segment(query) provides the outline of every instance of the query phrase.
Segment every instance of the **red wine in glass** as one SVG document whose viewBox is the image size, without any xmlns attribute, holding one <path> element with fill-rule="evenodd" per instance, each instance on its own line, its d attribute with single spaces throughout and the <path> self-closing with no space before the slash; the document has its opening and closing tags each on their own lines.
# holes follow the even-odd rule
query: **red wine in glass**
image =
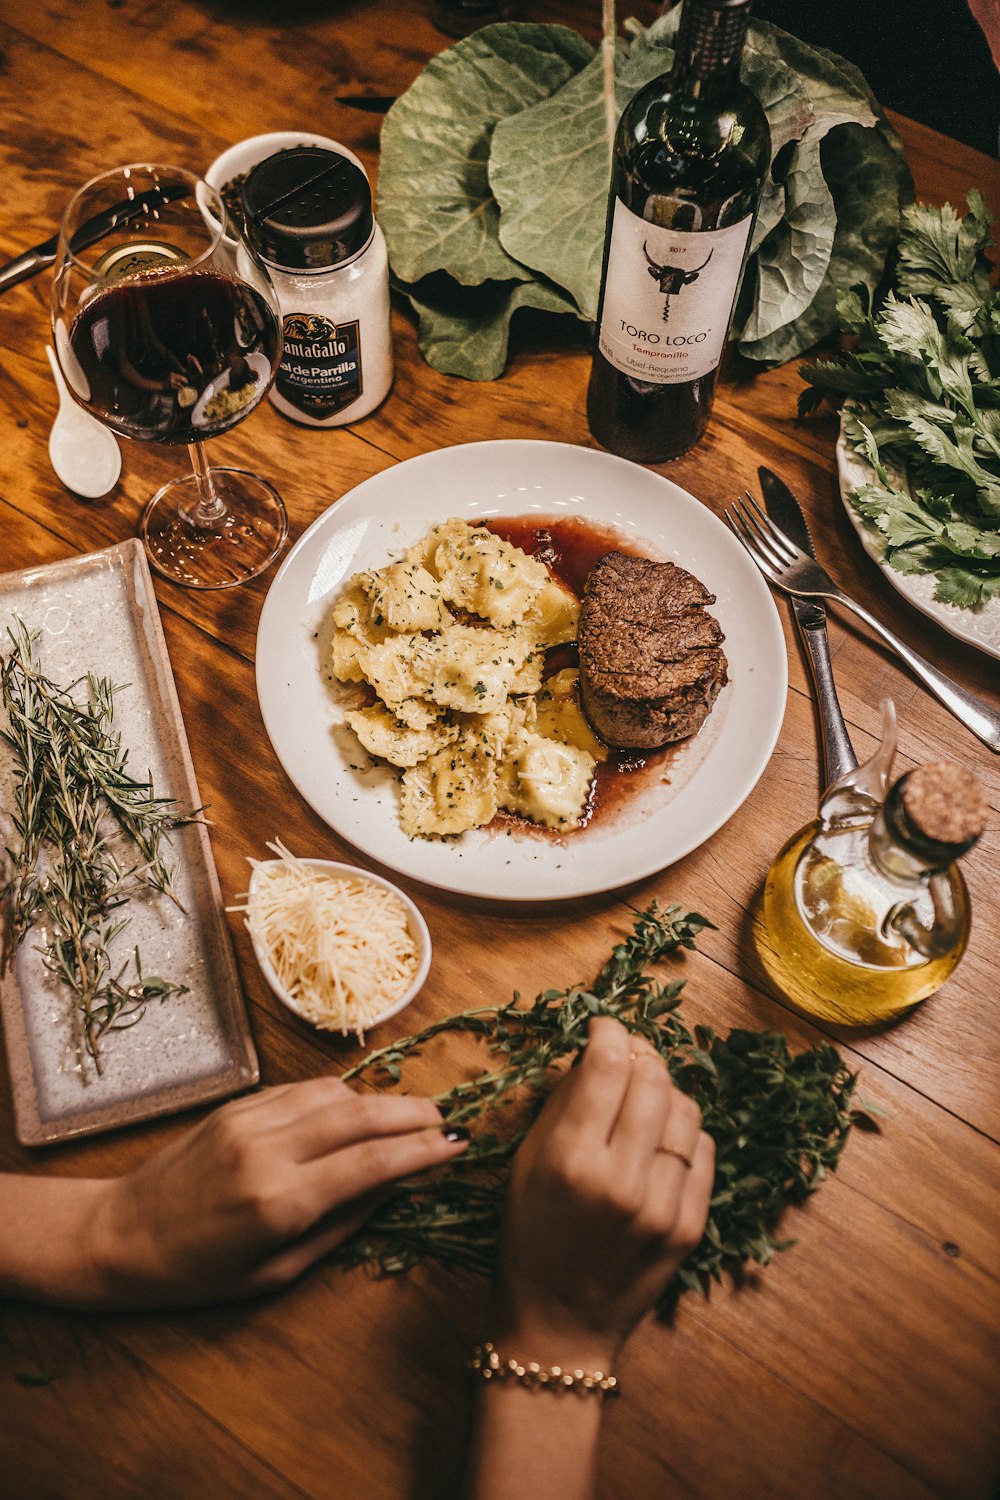
<svg viewBox="0 0 1000 1500">
<path fill-rule="evenodd" d="M 82 305 L 69 331 L 70 345 L 84 375 L 89 396 L 82 404 L 115 431 L 132 438 L 184 444 L 222 434 L 239 422 L 264 396 L 281 349 L 276 316 L 258 292 L 246 283 L 213 271 L 180 272 L 151 269 L 99 292 Z"/>
<path fill-rule="evenodd" d="M 248 246 L 231 247 L 224 235 L 225 212 L 219 194 L 184 168 L 136 163 L 95 177 L 75 193 L 63 217 L 52 287 L 52 325 L 56 357 L 73 397 L 110 428 L 133 439 L 188 448 L 192 471 L 163 485 L 144 506 L 139 527 L 151 564 L 166 577 L 193 588 L 227 588 L 256 577 L 275 560 L 287 537 L 288 517 L 279 493 L 268 481 L 243 469 L 209 465 L 204 440 L 227 432 L 259 406 L 276 373 L 282 351 L 279 301 L 265 268 Z"/>
</svg>

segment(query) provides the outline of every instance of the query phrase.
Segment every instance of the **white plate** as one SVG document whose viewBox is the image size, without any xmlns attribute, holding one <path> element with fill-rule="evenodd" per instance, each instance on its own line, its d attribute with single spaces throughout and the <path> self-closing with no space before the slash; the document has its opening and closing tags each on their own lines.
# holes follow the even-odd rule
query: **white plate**
<svg viewBox="0 0 1000 1500">
<path fill-rule="evenodd" d="M 384 866 L 438 888 L 501 900 L 553 900 L 615 889 L 660 870 L 700 845 L 730 818 L 753 788 L 772 752 L 783 719 L 788 667 L 782 630 L 770 592 L 744 549 L 713 514 L 675 484 L 642 467 L 603 452 L 543 441 L 493 441 L 446 448 L 399 464 L 357 486 L 317 519 L 283 561 L 266 599 L 257 635 L 257 687 L 264 722 L 279 759 L 298 790 L 336 832 Z M 725 632 L 730 679 L 702 730 L 674 753 L 666 780 L 646 783 L 622 812 L 559 839 L 476 830 L 450 841 L 409 840 L 398 825 L 396 775 L 386 767 L 367 768 L 367 758 L 348 728 L 322 669 L 323 623 L 339 590 L 353 572 L 394 560 L 434 524 L 456 514 L 473 521 L 528 515 L 587 518 L 692 571 L 718 598 L 712 611 Z"/>
<path fill-rule="evenodd" d="M 1000 597 L 995 597 L 977 611 L 938 601 L 934 597 L 937 580 L 934 574 L 903 574 L 885 561 L 886 542 L 881 533 L 858 514 L 848 497 L 851 491 L 876 479 L 872 468 L 849 446 L 842 429 L 835 449 L 840 492 L 844 507 L 868 554 L 877 564 L 890 582 L 904 598 L 954 636 L 975 646 L 994 657 L 1000 658 Z"/>
</svg>

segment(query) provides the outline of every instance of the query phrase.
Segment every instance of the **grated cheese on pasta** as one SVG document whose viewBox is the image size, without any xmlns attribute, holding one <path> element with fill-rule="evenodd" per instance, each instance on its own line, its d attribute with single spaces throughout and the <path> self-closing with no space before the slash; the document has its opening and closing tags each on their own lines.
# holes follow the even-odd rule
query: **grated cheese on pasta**
<svg viewBox="0 0 1000 1500">
<path fill-rule="evenodd" d="M 247 929 L 266 954 L 298 1013 L 319 1028 L 364 1039 L 364 1030 L 406 992 L 419 967 L 419 953 L 408 926 L 406 908 L 394 893 L 363 877 L 345 877 L 308 865 L 278 843 L 270 845 L 279 859 L 263 863 L 251 859 L 255 875 L 244 909 Z"/>
<path fill-rule="evenodd" d="M 595 766 L 609 754 L 588 726 L 578 699 L 575 668 L 567 668 L 542 684 L 547 650 L 575 640 L 579 608 L 578 599 L 551 575 L 543 562 L 483 527 L 454 516 L 435 526 L 399 560 L 374 571 L 357 572 L 334 603 L 330 649 L 333 674 L 341 682 L 365 683 L 375 697 L 344 711 L 344 720 L 371 758 L 400 769 L 400 824 L 407 837 L 451 837 L 490 824 L 501 808 L 562 832 L 579 826 L 587 810 Z M 560 774 L 528 777 L 521 771 L 544 752 Z"/>
</svg>

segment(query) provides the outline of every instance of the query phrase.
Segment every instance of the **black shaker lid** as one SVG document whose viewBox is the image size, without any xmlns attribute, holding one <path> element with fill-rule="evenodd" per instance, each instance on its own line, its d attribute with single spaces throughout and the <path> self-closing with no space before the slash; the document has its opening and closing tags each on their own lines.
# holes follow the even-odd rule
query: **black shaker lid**
<svg viewBox="0 0 1000 1500">
<path fill-rule="evenodd" d="M 242 188 L 248 234 L 256 250 L 270 263 L 289 269 L 319 270 L 340 264 L 362 251 L 372 235 L 373 219 L 370 187 L 363 171 L 350 160 L 328 149 L 303 145 L 278 152 L 253 167 Z"/>
</svg>

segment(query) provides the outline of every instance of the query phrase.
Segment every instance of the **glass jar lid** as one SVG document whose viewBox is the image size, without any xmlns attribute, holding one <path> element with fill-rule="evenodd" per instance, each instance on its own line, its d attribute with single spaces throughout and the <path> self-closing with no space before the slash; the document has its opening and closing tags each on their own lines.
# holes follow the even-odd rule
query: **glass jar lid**
<svg viewBox="0 0 1000 1500">
<path fill-rule="evenodd" d="M 281 151 L 254 166 L 242 188 L 248 236 L 256 250 L 266 261 L 285 269 L 313 271 L 332 268 L 352 259 L 364 249 L 374 232 L 371 193 L 365 172 L 347 158 L 322 147 L 302 146 Z"/>
</svg>

